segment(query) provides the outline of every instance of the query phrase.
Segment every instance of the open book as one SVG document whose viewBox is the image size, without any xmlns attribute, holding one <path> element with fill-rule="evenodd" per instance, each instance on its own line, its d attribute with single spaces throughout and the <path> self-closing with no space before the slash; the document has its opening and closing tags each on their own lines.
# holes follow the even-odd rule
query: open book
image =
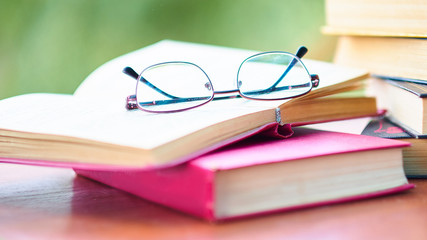
<svg viewBox="0 0 427 240">
<path fill-rule="evenodd" d="M 134 94 L 136 82 L 121 72 L 125 66 L 132 66 L 137 72 L 150 65 L 161 62 L 178 60 L 196 63 L 209 75 L 217 90 L 235 89 L 235 77 L 240 63 L 256 52 L 244 50 L 165 40 L 117 58 L 103 65 L 86 78 L 73 95 L 37 93 L 17 96 L 0 101 L 0 157 L 5 161 L 32 161 L 37 164 L 46 161 L 52 161 L 66 163 L 96 164 L 100 166 L 145 167 L 179 163 L 243 138 L 262 130 L 266 125 L 277 122 L 283 125 L 296 123 L 301 124 L 370 115 L 376 114 L 375 99 L 363 97 L 337 97 L 332 95 L 357 89 L 368 75 L 365 71 L 352 68 L 338 67 L 330 63 L 304 59 L 303 61 L 310 73 L 319 75 L 320 85 L 304 96 L 289 100 L 273 101 L 255 101 L 236 98 L 211 102 L 198 108 L 183 112 L 155 114 L 137 110 L 129 111 L 125 109 L 125 98 L 130 94 Z"/>
</svg>

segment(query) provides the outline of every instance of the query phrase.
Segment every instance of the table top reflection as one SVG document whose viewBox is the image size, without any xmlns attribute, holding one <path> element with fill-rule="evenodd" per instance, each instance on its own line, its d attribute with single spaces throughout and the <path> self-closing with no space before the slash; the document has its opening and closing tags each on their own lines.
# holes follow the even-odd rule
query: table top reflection
<svg viewBox="0 0 427 240">
<path fill-rule="evenodd" d="M 0 239 L 285 239 L 423 239 L 427 239 L 427 181 L 423 179 L 409 180 L 417 186 L 406 192 L 372 199 L 274 214 L 270 215 L 220 223 L 210 223 L 150 202 L 124 192 L 76 175 L 71 169 L 63 169 L 7 164 L 0 164 Z"/>
</svg>

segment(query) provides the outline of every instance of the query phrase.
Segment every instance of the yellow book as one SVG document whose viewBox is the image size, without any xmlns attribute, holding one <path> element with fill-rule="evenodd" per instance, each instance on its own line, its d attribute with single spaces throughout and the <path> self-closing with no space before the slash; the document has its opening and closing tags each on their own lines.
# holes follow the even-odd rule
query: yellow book
<svg viewBox="0 0 427 240">
<path fill-rule="evenodd" d="M 379 37 L 367 37 L 345 36 L 340 36 L 338 42 L 335 55 L 334 62 L 338 64 L 367 69 L 371 73 L 386 78 L 390 78 L 406 80 L 425 83 L 427 82 L 427 40 L 419 38 L 401 38 Z"/>
<path fill-rule="evenodd" d="M 323 28 L 323 32 L 328 34 L 349 35 L 379 36 L 408 37 L 427 37 L 427 2 L 416 0 L 325 0 L 326 24 Z"/>
</svg>

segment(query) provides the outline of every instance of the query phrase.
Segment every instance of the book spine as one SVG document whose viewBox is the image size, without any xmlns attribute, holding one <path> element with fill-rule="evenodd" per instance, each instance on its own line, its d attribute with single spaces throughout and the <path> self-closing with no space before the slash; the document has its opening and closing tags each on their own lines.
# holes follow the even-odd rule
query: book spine
<svg viewBox="0 0 427 240">
<path fill-rule="evenodd" d="M 145 171 L 138 170 L 134 171 L 96 171 L 81 169 L 73 169 L 77 174 L 97 181 L 113 187 L 138 196 L 150 201 L 202 218 L 209 220 L 214 220 L 214 185 L 213 187 L 214 172 L 200 167 L 189 164 L 185 164 L 179 166 L 170 168 Z"/>
</svg>

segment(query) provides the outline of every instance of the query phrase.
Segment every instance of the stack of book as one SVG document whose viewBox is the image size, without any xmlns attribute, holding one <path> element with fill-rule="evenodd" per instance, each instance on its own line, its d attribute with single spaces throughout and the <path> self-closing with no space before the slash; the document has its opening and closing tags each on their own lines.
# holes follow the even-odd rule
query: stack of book
<svg viewBox="0 0 427 240">
<path fill-rule="evenodd" d="M 326 0 L 326 25 L 323 29 L 324 33 L 331 34 L 339 36 L 334 62 L 341 65 L 365 68 L 372 74 L 369 81 L 368 94 L 376 96 L 378 108 L 387 109 L 389 120 L 398 127 L 402 128 L 419 142 L 426 141 L 421 139 L 427 137 L 427 40 L 427 2 L 414 0 L 395 0 L 391 1 L 373 0 Z M 427 175 L 427 152 L 423 151 L 415 161 L 424 162 L 416 172 L 410 170 L 410 175 Z"/>
<path fill-rule="evenodd" d="M 72 167 L 79 174 L 175 209 L 209 220 L 231 219 L 292 209 L 315 206 L 383 195 L 412 188 L 405 176 L 402 165 L 402 149 L 410 145 L 404 142 L 367 136 L 297 128 L 291 126 L 339 119 L 375 115 L 377 111 L 375 98 L 344 96 L 337 94 L 357 89 L 368 76 L 366 71 L 355 68 L 338 66 L 331 63 L 303 59 L 306 68 L 320 77 L 320 85 L 306 95 L 289 100 L 271 101 L 258 101 L 235 98 L 222 99 L 188 111 L 169 113 L 156 113 L 125 109 L 125 97 L 135 92 L 136 81 L 122 73 L 123 67 L 130 66 L 140 71 L 148 66 L 161 62 L 177 60 L 196 63 L 210 75 L 216 90 L 236 89 L 236 74 L 241 62 L 256 52 L 253 51 L 165 40 L 117 58 L 101 66 L 85 79 L 73 95 L 55 94 L 25 94 L 0 101 L 0 161 L 16 163 L 63 167 Z M 164 73 L 173 81 L 181 77 Z"/>
</svg>

